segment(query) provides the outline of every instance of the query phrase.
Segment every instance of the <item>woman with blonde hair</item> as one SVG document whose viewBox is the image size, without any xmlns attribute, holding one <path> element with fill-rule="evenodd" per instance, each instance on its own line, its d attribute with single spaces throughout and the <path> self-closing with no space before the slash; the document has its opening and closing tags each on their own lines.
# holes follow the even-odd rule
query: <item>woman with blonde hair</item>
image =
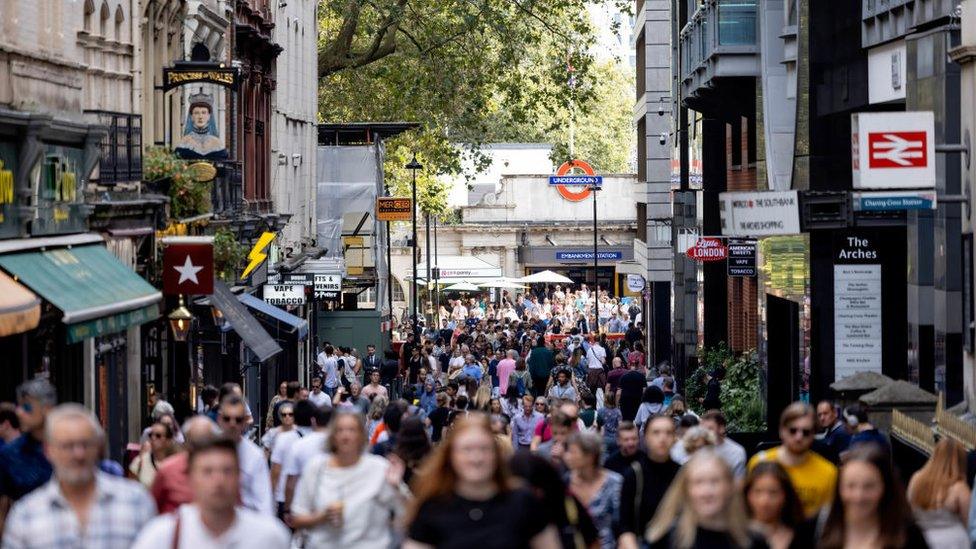
<svg viewBox="0 0 976 549">
<path fill-rule="evenodd" d="M 721 456 L 709 449 L 696 452 L 678 474 L 665 495 L 648 529 L 647 538 L 651 549 L 707 549 L 744 548 L 757 549 L 766 547 L 765 541 L 748 529 L 749 522 L 741 495 L 737 489 L 732 471 Z"/>
<path fill-rule="evenodd" d="M 530 547 L 540 549 L 560 546 L 556 528 L 550 524 L 546 513 L 539 513 L 539 503 L 532 493 L 513 484 L 501 449 L 492 433 L 488 415 L 472 413 L 455 420 L 453 427 L 414 478 L 414 499 L 407 513 L 407 539 L 403 546 L 408 549 L 469 546 L 481 549 Z"/>
<path fill-rule="evenodd" d="M 293 528 L 307 531 L 306 546 L 323 548 L 364 549 L 389 546 L 392 540 L 390 517 L 401 513 L 410 492 L 402 481 L 405 468 L 402 460 L 395 457 L 388 460 L 382 457 L 365 453 L 368 443 L 363 417 L 357 412 L 341 409 L 336 412 L 326 446 L 327 452 L 314 457 L 305 467 L 296 487 L 291 509 Z"/>
<path fill-rule="evenodd" d="M 968 521 L 971 495 L 966 478 L 966 453 L 961 444 L 951 438 L 945 438 L 936 445 L 928 462 L 912 476 L 908 485 L 907 494 L 917 522 L 930 546 L 948 549 L 966 549 L 971 546 L 965 525 Z"/>
</svg>

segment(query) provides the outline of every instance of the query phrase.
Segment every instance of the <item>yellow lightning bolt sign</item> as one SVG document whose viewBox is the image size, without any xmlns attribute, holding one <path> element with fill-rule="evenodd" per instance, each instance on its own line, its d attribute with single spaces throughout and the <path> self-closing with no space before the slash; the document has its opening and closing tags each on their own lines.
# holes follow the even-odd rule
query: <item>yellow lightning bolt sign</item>
<svg viewBox="0 0 976 549">
<path fill-rule="evenodd" d="M 260 237 L 247 256 L 250 262 L 241 276 L 241 280 L 245 278 L 258 266 L 266 259 L 267 255 L 264 251 L 267 246 L 273 241 L 276 235 L 270 232 L 264 232 Z"/>
</svg>

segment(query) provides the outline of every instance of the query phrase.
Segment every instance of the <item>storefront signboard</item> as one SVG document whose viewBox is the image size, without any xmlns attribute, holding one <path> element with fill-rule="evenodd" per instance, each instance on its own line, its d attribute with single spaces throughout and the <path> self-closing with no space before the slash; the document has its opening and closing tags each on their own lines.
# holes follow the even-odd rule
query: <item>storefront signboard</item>
<svg viewBox="0 0 976 549">
<path fill-rule="evenodd" d="M 295 305 L 303 305 L 306 303 L 304 286 L 299 284 L 287 284 L 271 285 L 267 284 L 263 286 L 263 297 L 264 301 L 270 304 L 278 306 Z"/>
<path fill-rule="evenodd" d="M 863 192 L 853 193 L 853 210 L 858 211 L 896 211 L 919 210 L 934 210 L 937 206 L 937 197 L 935 191 L 894 192 L 879 191 L 875 192 Z"/>
<path fill-rule="evenodd" d="M 593 251 L 566 251 L 564 252 L 556 252 L 555 257 L 556 261 L 564 262 L 581 261 L 592 261 L 594 256 Z M 597 251 L 598 260 L 619 260 L 623 259 L 623 253 L 619 251 Z"/>
<path fill-rule="evenodd" d="M 727 275 L 731 277 L 754 277 L 757 275 L 756 256 L 756 240 L 730 240 L 728 243 L 728 252 Z"/>
<path fill-rule="evenodd" d="M 602 176 L 597 176 L 591 165 L 584 161 L 576 159 L 562 163 L 554 175 L 549 177 L 549 185 L 555 187 L 558 192 L 566 201 L 579 202 L 584 200 L 590 196 L 594 188 L 599 189 L 602 185 Z M 568 186 L 581 186 L 580 190 L 571 190 Z M 583 173 L 572 173 L 574 169 Z"/>
<path fill-rule="evenodd" d="M 408 221 L 412 219 L 413 208 L 411 199 L 407 198 L 385 197 L 377 197 L 376 218 L 379 221 Z"/>
<path fill-rule="evenodd" d="M 700 262 L 708 262 L 725 260 L 728 255 L 728 250 L 720 238 L 706 237 L 702 237 L 697 240 L 696 244 L 688 249 L 686 254 L 689 259 Z"/>
<path fill-rule="evenodd" d="M 644 289 L 645 285 L 645 280 L 641 275 L 633 274 L 627 274 L 627 287 L 630 292 L 637 293 Z"/>
<path fill-rule="evenodd" d="M 342 278 L 340 274 L 327 274 L 317 273 L 313 275 L 314 277 L 314 296 L 316 300 L 338 301 L 341 292 L 342 282 Z"/>
<path fill-rule="evenodd" d="M 760 192 L 732 192 L 720 193 L 720 211 L 723 236 L 748 237 L 800 234 L 798 199 L 798 191 L 762 191 Z"/>
</svg>

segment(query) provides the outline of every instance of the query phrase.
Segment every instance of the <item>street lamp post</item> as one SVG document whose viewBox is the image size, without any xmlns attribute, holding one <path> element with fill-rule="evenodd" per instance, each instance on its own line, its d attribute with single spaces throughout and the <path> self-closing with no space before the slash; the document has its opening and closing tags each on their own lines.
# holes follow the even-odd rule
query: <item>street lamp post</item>
<svg viewBox="0 0 976 549">
<path fill-rule="evenodd" d="M 417 161 L 415 153 L 410 161 L 404 168 L 411 170 L 412 176 L 412 232 L 413 254 L 412 303 L 412 330 L 414 334 L 414 342 L 418 345 L 420 338 L 420 332 L 418 324 L 418 290 L 417 279 L 418 275 L 417 266 L 418 255 L 417 238 L 417 197 L 416 172 L 424 167 Z"/>
<path fill-rule="evenodd" d="M 593 198 L 593 253 L 594 285 L 595 283 L 594 314 L 598 324 L 599 289 L 598 268 L 598 242 L 597 211 L 597 192 L 599 189 L 597 185 L 591 185 L 591 191 Z"/>
</svg>

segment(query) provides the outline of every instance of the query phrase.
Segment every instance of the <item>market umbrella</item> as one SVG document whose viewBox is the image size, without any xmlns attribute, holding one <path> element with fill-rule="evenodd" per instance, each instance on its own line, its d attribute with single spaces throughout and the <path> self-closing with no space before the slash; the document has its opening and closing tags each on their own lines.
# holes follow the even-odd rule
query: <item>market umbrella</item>
<svg viewBox="0 0 976 549">
<path fill-rule="evenodd" d="M 572 284 L 574 281 L 569 278 L 549 270 L 545 270 L 518 279 L 521 283 L 541 283 L 548 284 L 552 283 L 557 284 Z"/>
<path fill-rule="evenodd" d="M 459 282 L 443 288 L 442 287 L 441 291 L 449 292 L 451 291 L 464 292 L 468 292 L 479 291 L 481 288 L 476 285 L 469 282 Z"/>
<path fill-rule="evenodd" d="M 518 283 L 517 279 L 503 278 L 492 280 L 478 284 L 479 288 L 492 288 L 515 289 L 524 289 L 528 287 Z"/>
</svg>

